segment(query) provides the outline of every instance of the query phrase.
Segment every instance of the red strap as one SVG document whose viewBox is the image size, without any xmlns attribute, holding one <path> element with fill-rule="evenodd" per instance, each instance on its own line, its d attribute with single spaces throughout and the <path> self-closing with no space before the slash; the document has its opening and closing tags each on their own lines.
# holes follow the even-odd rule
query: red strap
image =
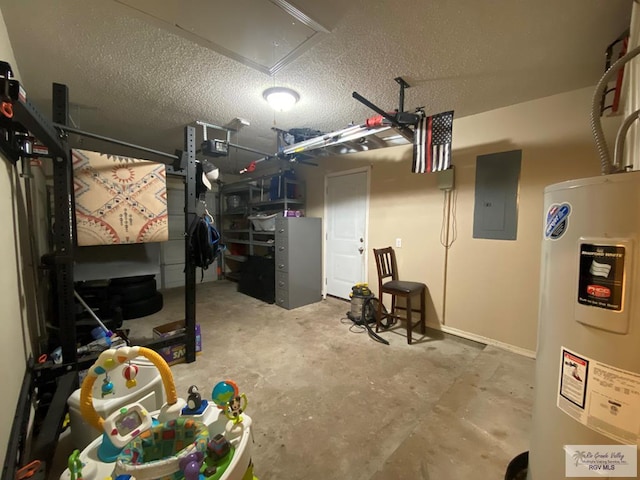
<svg viewBox="0 0 640 480">
<path fill-rule="evenodd" d="M 427 130 L 427 141 L 425 145 L 426 150 L 427 158 L 426 172 L 432 172 L 432 123 L 433 117 L 429 115 L 428 119 Z"/>
</svg>

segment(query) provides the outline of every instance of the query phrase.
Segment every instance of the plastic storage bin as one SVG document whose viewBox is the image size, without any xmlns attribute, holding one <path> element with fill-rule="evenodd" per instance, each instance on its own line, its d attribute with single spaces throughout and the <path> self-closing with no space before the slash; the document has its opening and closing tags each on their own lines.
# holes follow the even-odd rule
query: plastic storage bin
<svg viewBox="0 0 640 480">
<path fill-rule="evenodd" d="M 149 411 L 159 410 L 165 402 L 165 397 L 160 374 L 154 365 L 146 359 L 138 357 L 130 362 L 140 367 L 136 376 L 137 385 L 129 389 L 126 385 L 126 380 L 122 374 L 122 370 L 127 364 L 113 370 L 110 374 L 110 380 L 114 386 L 114 394 L 103 398 L 101 393 L 102 381 L 96 381 L 92 390 L 94 408 L 101 417 L 105 418 L 114 411 L 134 402 L 139 402 Z M 69 407 L 70 425 L 70 435 L 73 447 L 82 450 L 101 434 L 85 421 L 80 412 L 80 388 L 68 398 L 67 403 Z"/>
<path fill-rule="evenodd" d="M 269 215 L 256 215 L 247 217 L 252 223 L 255 231 L 275 231 L 275 220 L 278 215 L 277 213 Z"/>
</svg>

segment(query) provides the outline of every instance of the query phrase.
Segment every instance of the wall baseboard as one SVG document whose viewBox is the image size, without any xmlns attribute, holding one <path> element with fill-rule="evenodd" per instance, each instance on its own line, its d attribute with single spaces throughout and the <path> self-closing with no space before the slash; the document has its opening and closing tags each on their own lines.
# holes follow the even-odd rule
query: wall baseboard
<svg viewBox="0 0 640 480">
<path fill-rule="evenodd" d="M 427 322 L 426 326 L 433 329 L 440 330 L 445 333 L 460 337 L 488 345 L 490 345 L 518 354 L 529 358 L 536 359 L 536 352 L 531 350 L 526 349 L 486 337 L 447 326 L 448 325 L 435 324 Z"/>
</svg>

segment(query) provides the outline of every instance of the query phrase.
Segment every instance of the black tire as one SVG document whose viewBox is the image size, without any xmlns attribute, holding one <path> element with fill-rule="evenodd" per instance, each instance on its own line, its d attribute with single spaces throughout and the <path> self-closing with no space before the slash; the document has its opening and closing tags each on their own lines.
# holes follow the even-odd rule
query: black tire
<svg viewBox="0 0 640 480">
<path fill-rule="evenodd" d="M 88 306 L 94 309 L 99 309 L 103 310 L 107 308 L 109 301 L 109 294 L 106 281 L 102 283 L 96 282 L 79 282 L 74 285 L 74 289 Z M 76 304 L 79 308 L 76 313 L 84 313 L 84 308 L 76 299 Z"/>
<path fill-rule="evenodd" d="M 118 278 L 114 278 L 110 280 L 110 285 L 128 285 L 147 281 L 155 278 L 155 275 L 141 275 L 143 276 L 122 277 Z"/>
<path fill-rule="evenodd" d="M 84 344 L 88 343 L 94 339 L 91 334 L 92 330 L 99 326 L 95 319 L 91 318 L 79 318 L 75 323 L 76 337 L 77 343 Z M 47 324 L 46 328 L 48 333 L 50 345 L 52 345 L 51 350 L 60 345 L 65 333 L 60 331 L 59 325 Z M 118 317 L 111 318 L 101 318 L 101 320 L 109 330 L 114 331 L 118 329 L 122 326 L 122 318 Z"/>
<path fill-rule="evenodd" d="M 120 299 L 120 303 L 131 303 L 141 301 L 151 297 L 155 295 L 157 291 L 156 279 L 150 279 L 134 283 L 126 284 L 113 284 L 109 286 L 109 294 L 111 298 L 118 296 Z"/>
<path fill-rule="evenodd" d="M 152 297 L 134 302 L 121 304 L 122 312 L 122 318 L 125 320 L 137 319 L 143 317 L 156 313 L 162 309 L 163 305 L 163 297 L 160 292 L 156 292 Z"/>
</svg>

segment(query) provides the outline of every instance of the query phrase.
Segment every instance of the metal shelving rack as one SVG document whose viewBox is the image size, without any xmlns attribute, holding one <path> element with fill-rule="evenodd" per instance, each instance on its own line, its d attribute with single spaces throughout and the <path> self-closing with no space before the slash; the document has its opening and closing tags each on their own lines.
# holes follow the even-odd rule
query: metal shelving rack
<svg viewBox="0 0 640 480">
<path fill-rule="evenodd" d="M 282 199 L 269 200 L 269 185 L 272 175 L 268 175 L 220 186 L 220 230 L 223 241 L 227 247 L 227 251 L 223 252 L 223 260 L 227 266 L 227 261 L 231 261 L 236 268 L 250 256 L 257 253 L 256 247 L 274 248 L 275 244 L 275 231 L 255 231 L 247 217 L 253 214 L 282 212 L 289 209 L 297 209 L 304 208 L 305 200 L 304 182 L 283 177 L 283 186 L 285 194 Z M 248 250 L 245 255 L 228 253 L 231 244 L 246 245 Z M 226 208 L 227 204 L 226 200 L 233 195 L 238 195 L 242 201 L 242 206 Z M 299 191 L 297 198 L 287 198 L 286 192 L 294 184 Z M 235 281 L 239 281 L 239 275 L 237 271 L 225 272 L 225 277 Z M 234 221 L 242 223 L 242 228 L 227 228 L 227 224 Z"/>
<path fill-rule="evenodd" d="M 44 385 L 53 383 L 55 392 L 43 415 L 44 419 L 30 453 L 31 458 L 43 461 L 41 469 L 33 475 L 32 480 L 45 479 L 48 473 L 66 410 L 66 400 L 78 386 L 78 371 L 90 366 L 95 360 L 95 355 L 79 360 L 76 349 L 74 282 L 73 262 L 76 243 L 74 192 L 71 152 L 65 133 L 72 132 L 163 156 L 164 160 L 151 160 L 164 163 L 185 173 L 185 233 L 197 213 L 195 141 L 195 127 L 186 125 L 184 135 L 184 150 L 181 156 L 168 154 L 68 127 L 69 113 L 69 95 L 67 85 L 53 83 L 52 122 L 46 119 L 27 99 L 26 93 L 18 81 L 8 74 L 0 79 L 0 89 L 12 104 L 14 117 L 1 119 L 0 126 L 6 134 L 0 140 L 0 152 L 15 165 L 20 158 L 37 157 L 50 157 L 53 163 L 53 215 L 55 219 L 52 238 L 53 252 L 45 256 L 47 268 L 51 269 L 55 277 L 55 291 L 51 293 L 58 299 L 56 313 L 60 331 L 66 332 L 60 339 L 64 362 L 60 365 L 50 364 L 37 365 L 32 361 L 27 365 L 1 478 L 14 480 L 18 465 L 28 463 L 22 456 L 33 396 L 42 394 Z M 182 343 L 186 345 L 185 360 L 189 363 L 196 361 L 196 318 L 195 267 L 187 260 L 185 264 L 185 333 L 151 342 L 144 346 L 155 349 Z M 26 133 L 48 149 L 48 155 L 35 155 L 21 143 Z M 189 258 L 189 236 L 185 235 L 185 259 Z"/>
</svg>

